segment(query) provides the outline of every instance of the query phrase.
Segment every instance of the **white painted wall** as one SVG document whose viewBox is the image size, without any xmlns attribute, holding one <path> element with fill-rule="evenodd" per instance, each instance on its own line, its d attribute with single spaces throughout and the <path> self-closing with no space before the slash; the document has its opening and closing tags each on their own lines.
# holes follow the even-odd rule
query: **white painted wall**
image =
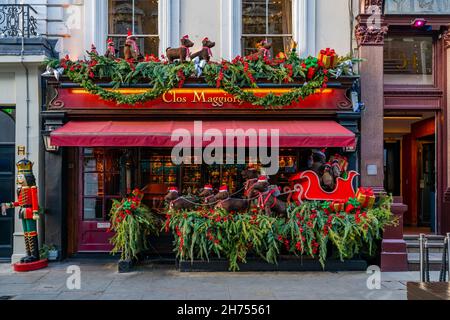
<svg viewBox="0 0 450 320">
<path fill-rule="evenodd" d="M 16 146 L 22 145 L 27 146 L 27 113 L 29 118 L 28 147 L 28 159 L 34 163 L 34 172 L 38 186 L 42 191 L 42 170 L 40 170 L 41 159 L 43 154 L 42 141 L 40 133 L 40 117 L 39 113 L 40 107 L 40 74 L 41 72 L 39 67 L 42 62 L 26 62 L 29 72 L 28 82 L 30 95 L 29 96 L 29 109 L 27 112 L 27 97 L 26 92 L 27 80 L 25 70 L 22 64 L 17 62 L 11 63 L 1 63 L 2 57 L 0 57 L 0 105 L 13 105 L 16 109 Z M 18 210 L 16 210 L 13 243 L 13 251 L 12 262 L 14 263 L 20 260 L 24 255 L 25 250 L 24 245 L 22 223 L 18 216 Z M 16 155 L 16 162 L 24 157 Z M 42 204 L 43 196 L 39 194 L 40 200 Z"/>
<path fill-rule="evenodd" d="M 201 47 L 201 41 L 205 36 L 216 41 L 216 46 L 213 50 L 215 59 L 225 58 L 229 60 L 240 53 L 240 22 L 241 0 L 160 0 L 160 19 L 159 23 L 160 43 L 160 54 L 169 46 L 178 46 L 180 37 L 188 33 L 196 44 L 194 50 Z M 38 11 L 39 32 L 51 38 L 59 39 L 57 47 L 62 55 L 68 54 L 74 59 L 83 57 L 93 42 L 102 53 L 105 47 L 108 15 L 107 10 L 108 0 L 24 0 L 25 3 L 33 4 L 34 8 Z M 355 13 L 358 9 L 357 0 L 293 0 L 293 29 L 294 37 L 299 44 L 299 50 L 303 55 L 310 54 L 315 55 L 322 48 L 333 47 L 342 55 L 349 53 L 352 30 L 350 24 L 349 2 L 353 2 Z"/>
</svg>

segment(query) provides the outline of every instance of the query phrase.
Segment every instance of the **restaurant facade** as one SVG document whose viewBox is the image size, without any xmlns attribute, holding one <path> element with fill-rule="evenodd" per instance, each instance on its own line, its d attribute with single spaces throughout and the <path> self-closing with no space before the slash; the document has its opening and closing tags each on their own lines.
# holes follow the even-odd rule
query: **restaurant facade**
<svg viewBox="0 0 450 320">
<path fill-rule="evenodd" d="M 157 98 L 138 104 L 116 103 L 91 93 L 63 73 L 58 80 L 51 76 L 44 78 L 42 89 L 41 129 L 46 148 L 39 170 L 44 184 L 40 194 L 46 211 L 44 231 L 46 244 L 56 246 L 62 258 L 74 255 L 110 252 L 109 212 L 113 199 L 120 199 L 136 186 L 144 191 L 144 202 L 156 212 L 164 214 L 164 198 L 169 186 L 176 186 L 182 194 L 197 194 L 206 183 L 217 189 L 223 185 L 240 197 L 244 181 L 240 172 L 249 165 L 249 150 L 245 148 L 246 162 L 239 164 L 216 164 L 196 163 L 195 150 L 191 155 L 191 161 L 177 166 L 170 159 L 175 143 L 170 139 L 174 130 L 181 129 L 195 137 L 200 132 L 202 137 L 211 129 L 225 133 L 229 129 L 279 130 L 280 135 L 279 174 L 269 176 L 272 182 L 283 189 L 290 186 L 289 177 L 309 166 L 310 155 L 324 153 L 327 160 L 338 155 L 348 160 L 348 168 L 360 173 L 353 181 L 355 190 L 358 186 L 372 187 L 378 195 L 386 191 L 396 196 L 393 211 L 401 220 L 400 225 L 385 232 L 381 250 L 382 270 L 407 270 L 406 244 L 403 239 L 403 225 L 415 233 L 422 227 L 441 235 L 449 230 L 448 199 L 450 180 L 448 154 L 447 78 L 448 20 L 445 7 L 436 4 L 424 9 L 419 6 L 398 7 L 391 1 L 368 0 L 352 1 L 352 17 L 347 9 L 347 0 L 330 9 L 326 1 L 291 0 L 281 1 L 211 1 L 200 6 L 194 1 L 155 1 L 144 4 L 139 1 L 97 1 L 82 8 L 81 13 L 89 33 L 75 29 L 73 39 L 64 36 L 60 42 L 60 58 L 68 54 L 71 61 L 82 59 L 93 43 L 100 54 L 105 52 L 108 37 L 112 39 L 120 57 L 130 28 L 142 53 L 165 55 L 165 47 L 177 47 L 186 33 L 199 49 L 204 36 L 216 41 L 211 60 L 221 63 L 221 58 L 229 60 L 254 53 L 256 44 L 262 40 L 269 40 L 271 58 L 292 49 L 295 40 L 299 56 L 316 56 L 320 49 L 333 48 L 342 56 L 348 53 L 365 60 L 353 68 L 361 76 L 330 77 L 326 88 L 321 88 L 301 100 L 281 108 L 266 108 L 242 101 L 222 89 L 207 84 L 203 78 L 192 77 Z M 259 81 L 254 93 L 261 97 L 273 93 L 281 95 L 306 84 L 297 80 L 290 83 L 275 84 L 271 81 Z M 115 90 L 123 96 L 141 94 L 152 88 L 146 82 L 137 82 Z M 169 235 L 162 234 L 153 245 L 153 253 L 160 255 L 169 254 L 173 250 Z M 114 91 L 107 79 L 94 78 L 95 85 L 110 91 Z M 416 28 L 412 22 L 421 17 L 430 28 Z M 339 19 L 344 28 L 333 28 Z M 81 38 L 83 47 L 75 45 Z"/>
</svg>

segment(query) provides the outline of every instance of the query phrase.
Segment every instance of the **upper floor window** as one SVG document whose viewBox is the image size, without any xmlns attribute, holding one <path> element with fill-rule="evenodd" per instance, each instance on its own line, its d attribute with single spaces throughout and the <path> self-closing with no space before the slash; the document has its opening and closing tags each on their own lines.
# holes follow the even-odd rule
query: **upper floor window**
<svg viewBox="0 0 450 320">
<path fill-rule="evenodd" d="M 256 44 L 262 40 L 266 40 L 272 44 L 272 57 L 280 52 L 287 51 L 289 47 L 292 37 L 292 0 L 242 0 L 242 51 L 243 55 L 247 55 L 256 52 Z"/>
<path fill-rule="evenodd" d="M 450 0 L 386 0 L 385 5 L 385 13 L 388 14 L 450 14 Z"/>
<path fill-rule="evenodd" d="M 116 48 L 119 50 L 119 55 L 123 56 L 123 49 L 129 29 L 137 38 L 137 43 L 140 49 L 141 53 L 152 54 L 158 56 L 159 43 L 158 28 L 158 4 L 159 0 L 109 0 L 109 13 L 108 36 L 114 40 Z"/>
<path fill-rule="evenodd" d="M 433 36 L 399 35 L 390 35 L 385 38 L 384 53 L 384 64 L 385 84 L 412 85 L 431 85 L 434 83 L 433 60 Z"/>
</svg>

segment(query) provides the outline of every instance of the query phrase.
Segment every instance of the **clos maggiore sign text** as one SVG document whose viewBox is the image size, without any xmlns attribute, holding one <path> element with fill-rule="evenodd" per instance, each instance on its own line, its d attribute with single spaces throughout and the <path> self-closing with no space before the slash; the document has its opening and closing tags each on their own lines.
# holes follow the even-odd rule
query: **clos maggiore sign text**
<svg viewBox="0 0 450 320">
<path fill-rule="evenodd" d="M 157 99 L 134 105 L 119 105 L 113 101 L 106 101 L 95 95 L 89 93 L 83 89 L 62 87 L 64 88 L 56 88 L 57 92 L 57 96 L 50 101 L 49 109 L 159 109 L 163 110 L 172 109 L 184 110 L 201 109 L 263 109 L 263 107 L 244 102 L 232 95 L 220 89 L 212 88 L 188 88 L 174 89 L 167 92 Z M 283 109 L 321 109 L 332 110 L 340 108 L 351 107 L 350 101 L 346 96 L 346 89 L 342 88 L 329 88 L 325 89 L 318 89 L 316 93 L 287 107 L 283 107 Z M 271 92 L 272 94 L 280 95 L 289 92 L 290 88 L 259 88 L 250 90 L 259 96 L 264 96 Z M 118 89 L 122 94 L 133 94 L 142 93 L 148 89 L 130 88 Z"/>
</svg>

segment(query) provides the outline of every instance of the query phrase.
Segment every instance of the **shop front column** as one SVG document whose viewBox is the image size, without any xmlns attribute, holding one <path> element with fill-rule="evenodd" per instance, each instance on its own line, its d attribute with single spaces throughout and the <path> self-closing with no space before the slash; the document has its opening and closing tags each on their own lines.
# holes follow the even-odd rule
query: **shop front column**
<svg viewBox="0 0 450 320">
<path fill-rule="evenodd" d="M 437 199 L 443 199 L 442 203 L 443 205 L 441 211 L 440 221 L 438 221 L 438 225 L 440 233 L 443 234 L 450 232 L 450 153 L 450 114 L 449 110 L 450 106 L 450 36 L 450 24 L 443 34 L 444 57 L 446 69 L 444 68 L 446 77 L 445 82 L 446 84 L 445 93 L 446 100 L 444 104 L 443 117 L 440 121 L 443 121 L 443 130 L 442 135 L 444 138 L 442 154 L 438 156 L 442 157 L 443 171 L 443 175 L 442 179 L 444 195 Z"/>
<path fill-rule="evenodd" d="M 360 58 L 364 59 L 360 66 L 361 84 L 361 97 L 365 107 L 361 113 L 361 186 L 373 188 L 374 192 L 379 195 L 384 193 L 384 85 L 383 54 L 384 38 L 388 29 L 384 24 L 382 15 L 373 14 L 374 11 L 380 13 L 382 9 L 373 10 L 379 1 L 365 1 L 367 13 L 371 7 L 372 15 L 364 14 L 357 17 L 358 22 L 355 33 L 358 42 Z M 405 205 L 394 203 L 392 211 L 399 221 L 397 226 L 386 229 L 383 235 L 381 254 L 381 271 L 407 271 L 407 257 L 406 244 L 403 238 L 403 214 L 406 210 Z"/>
<path fill-rule="evenodd" d="M 57 152 L 45 152 L 45 204 L 45 243 L 48 245 L 54 245 L 58 251 L 58 255 L 59 259 L 64 258 L 66 254 L 67 232 L 65 193 L 64 187 L 65 183 L 64 156 L 64 148 L 60 148 Z M 44 128 L 51 128 L 54 130 L 63 125 L 64 113 L 43 113 Z"/>
</svg>

